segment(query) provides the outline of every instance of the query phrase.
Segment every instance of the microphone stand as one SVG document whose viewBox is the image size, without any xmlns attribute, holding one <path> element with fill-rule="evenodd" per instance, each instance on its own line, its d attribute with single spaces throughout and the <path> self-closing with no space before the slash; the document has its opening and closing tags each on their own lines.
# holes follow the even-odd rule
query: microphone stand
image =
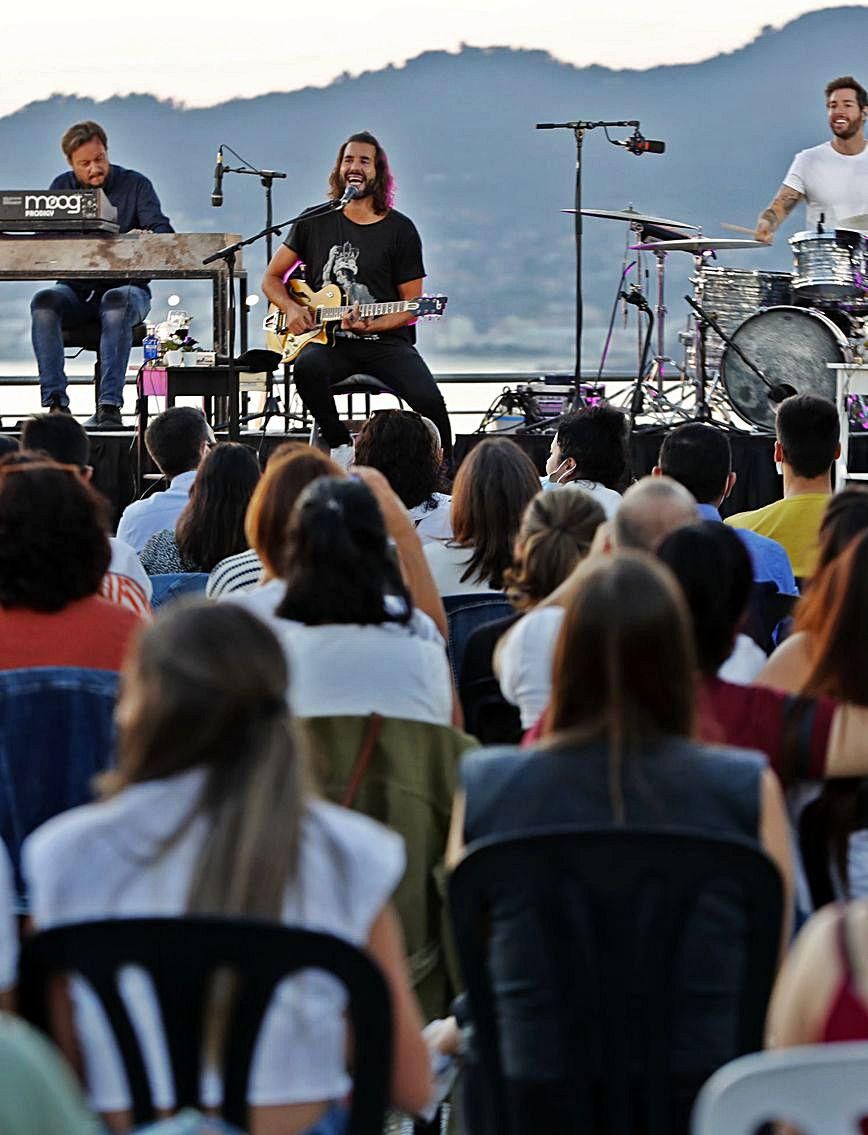
<svg viewBox="0 0 868 1135">
<path fill-rule="evenodd" d="M 223 166 L 223 173 L 258 176 L 265 191 L 266 211 L 266 253 L 269 263 L 272 256 L 272 232 L 273 214 L 272 188 L 274 179 L 284 179 L 288 176 L 285 172 L 259 169 L 248 162 L 229 146 L 224 144 L 220 148 L 226 150 L 244 164 L 240 167 Z"/>
<path fill-rule="evenodd" d="M 583 144 L 585 132 L 599 128 L 618 127 L 632 127 L 638 131 L 639 120 L 621 120 L 617 121 L 579 121 L 560 123 L 535 123 L 536 130 L 565 129 L 573 132 L 576 144 L 575 188 L 574 192 L 576 265 L 575 275 L 576 289 L 575 350 L 574 389 L 571 412 L 583 407 L 584 401 L 581 391 L 581 371 L 583 316 L 582 277 L 582 250 L 583 232 L 581 206 L 582 202 L 582 178 Z"/>
<path fill-rule="evenodd" d="M 229 410 L 230 416 L 228 422 L 218 423 L 214 430 L 223 428 L 228 424 L 231 440 L 237 440 L 240 425 L 265 416 L 264 431 L 274 413 L 280 413 L 273 395 L 273 373 L 268 371 L 266 382 L 266 405 L 263 413 L 250 414 L 239 417 L 237 373 L 235 359 L 235 328 L 236 314 L 234 272 L 236 255 L 243 248 L 280 232 L 286 227 L 301 219 L 323 215 L 341 209 L 345 203 L 340 201 L 326 201 L 275 225 L 270 225 L 248 238 L 243 239 L 213 253 L 202 261 L 203 266 L 221 259 L 226 262 L 229 276 L 229 358 L 228 362 L 232 399 Z"/>
</svg>

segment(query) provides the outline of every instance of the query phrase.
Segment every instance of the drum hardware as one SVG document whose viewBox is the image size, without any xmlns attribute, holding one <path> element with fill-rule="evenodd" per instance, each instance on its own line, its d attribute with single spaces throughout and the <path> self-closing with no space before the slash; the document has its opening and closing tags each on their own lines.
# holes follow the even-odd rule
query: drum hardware
<svg viewBox="0 0 868 1135">
<path fill-rule="evenodd" d="M 813 393 L 835 402 L 836 384 L 828 368 L 829 363 L 845 363 L 851 361 L 852 353 L 847 337 L 831 318 L 817 309 L 792 306 L 777 306 L 762 310 L 747 318 L 735 332 L 726 337 L 726 345 L 721 361 L 721 378 L 731 403 L 739 415 L 754 426 L 771 431 L 774 425 L 774 402 L 792 393 Z M 763 383 L 757 381 L 756 368 L 762 372 Z M 746 366 L 744 347 L 752 357 Z"/>
<path fill-rule="evenodd" d="M 745 354 L 740 345 L 723 330 L 713 314 L 705 310 L 688 295 L 684 299 L 698 313 L 702 324 L 712 328 L 725 343 L 724 358 L 727 350 L 731 349 L 766 389 L 766 397 L 769 403 L 778 403 L 798 391 L 788 382 L 772 382 L 760 368 Z M 697 375 L 696 392 L 697 413 L 701 420 L 706 420 L 711 415 L 705 397 L 705 387 L 706 381 L 704 364 L 699 366 Z M 737 410 L 738 406 L 732 399 L 731 393 L 727 386 L 727 391 Z M 701 347 L 700 356 L 704 352 Z"/>
</svg>

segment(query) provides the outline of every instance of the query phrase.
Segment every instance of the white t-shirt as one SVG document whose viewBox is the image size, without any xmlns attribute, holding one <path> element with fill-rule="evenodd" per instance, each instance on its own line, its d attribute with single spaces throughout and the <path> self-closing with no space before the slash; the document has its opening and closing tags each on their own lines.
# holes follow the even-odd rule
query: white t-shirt
<svg viewBox="0 0 868 1135">
<path fill-rule="evenodd" d="M 182 823 L 202 789 L 204 772 L 196 769 L 170 778 L 133 785 L 108 802 L 78 807 L 48 821 L 24 842 L 23 863 L 30 890 L 33 918 L 38 927 L 109 917 L 172 916 L 184 913 L 190 880 L 208 825 L 199 817 L 168 850 L 160 854 L 161 845 Z M 302 824 L 297 880 L 287 887 L 282 922 L 332 933 L 360 946 L 366 944 L 373 924 L 403 875 L 405 860 L 402 838 L 367 817 L 315 799 L 309 805 Z M 346 1002 L 342 987 L 321 973 L 310 972 L 281 984 L 266 1017 L 254 1057 L 249 1101 L 260 1106 L 341 1098 L 349 1088 L 344 1061 L 345 1030 L 341 1015 Z M 93 994 L 77 980 L 73 989 L 91 1104 L 96 1110 L 113 1110 L 129 1105 L 121 1062 Z M 136 1024 L 141 1031 L 158 1107 L 173 1106 L 169 1068 L 150 984 L 140 973 L 128 972 L 122 981 L 126 1001 L 133 1004 Z M 205 1097 L 210 1106 L 219 1101 L 219 1082 L 214 1074 L 205 1073 Z"/>
<path fill-rule="evenodd" d="M 132 580 L 141 588 L 146 598 L 150 602 L 153 590 L 151 580 L 145 571 L 135 550 L 123 540 L 116 537 L 109 537 L 111 556 L 108 572 L 126 577 Z"/>
<path fill-rule="evenodd" d="M 374 712 L 390 717 L 450 725 L 452 718 L 452 683 L 444 641 L 431 617 L 415 609 L 408 624 L 386 623 L 377 625 L 333 624 L 310 626 L 274 615 L 287 587 L 283 580 L 273 580 L 248 592 L 223 594 L 218 601 L 238 604 L 265 622 L 283 644 L 290 670 L 289 700 L 294 715 L 303 717 L 367 715 Z M 386 597 L 387 610 L 399 608 L 401 601 L 394 597 Z"/>
<path fill-rule="evenodd" d="M 427 501 L 408 510 L 409 515 L 415 526 L 423 546 L 434 541 L 445 541 L 451 539 L 453 535 L 451 516 L 451 497 L 441 493 L 434 493 L 433 497 L 437 506 L 433 508 L 427 508 Z"/>
<path fill-rule="evenodd" d="M 859 155 L 844 155 L 837 152 L 830 141 L 797 153 L 784 179 L 784 184 L 804 195 L 807 203 L 807 229 L 814 229 L 819 221 L 821 213 L 825 214 L 825 228 L 832 229 L 840 219 L 868 212 L 868 145 Z"/>
<path fill-rule="evenodd" d="M 546 492 L 563 489 L 582 489 L 594 498 L 602 507 L 607 520 L 611 519 L 616 513 L 621 502 L 621 494 L 600 483 L 580 479 L 562 483 L 554 482 L 546 478 L 541 478 L 542 489 Z"/>
<path fill-rule="evenodd" d="M 523 729 L 532 728 L 547 706 L 551 695 L 553 658 L 565 611 L 559 606 L 538 608 L 528 613 L 506 632 L 499 653 L 499 682 L 504 698 L 519 709 Z M 717 673 L 722 679 L 740 684 L 750 684 L 768 660 L 760 647 L 747 636 L 739 634 L 733 652 Z"/>
<path fill-rule="evenodd" d="M 472 551 L 465 547 L 441 542 L 433 542 L 424 545 L 423 551 L 439 594 L 444 596 L 485 593 L 489 593 L 493 590 L 489 585 L 487 580 L 470 579 L 462 581 L 461 577 L 467 566 L 472 555 Z"/>
</svg>

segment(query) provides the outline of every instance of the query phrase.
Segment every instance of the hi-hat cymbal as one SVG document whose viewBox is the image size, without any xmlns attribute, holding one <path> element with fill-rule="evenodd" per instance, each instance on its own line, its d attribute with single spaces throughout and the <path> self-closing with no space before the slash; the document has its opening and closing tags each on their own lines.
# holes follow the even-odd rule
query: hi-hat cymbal
<svg viewBox="0 0 868 1135">
<path fill-rule="evenodd" d="M 835 227 L 839 229 L 845 229 L 868 232 L 868 213 L 849 217 L 836 221 Z"/>
<path fill-rule="evenodd" d="M 708 251 L 726 251 L 751 248 L 764 248 L 769 246 L 758 241 L 719 237 L 697 237 L 675 240 L 670 240 L 642 243 L 630 246 L 631 250 L 660 252 L 681 251 L 700 253 Z"/>
<path fill-rule="evenodd" d="M 653 224 L 675 228 L 695 231 L 699 231 L 699 226 L 664 218 L 642 214 L 629 207 L 622 210 L 586 209 L 578 210 L 583 215 L 606 219 L 620 220 L 638 224 Z M 576 214 L 576 209 L 562 209 L 562 213 Z"/>
</svg>

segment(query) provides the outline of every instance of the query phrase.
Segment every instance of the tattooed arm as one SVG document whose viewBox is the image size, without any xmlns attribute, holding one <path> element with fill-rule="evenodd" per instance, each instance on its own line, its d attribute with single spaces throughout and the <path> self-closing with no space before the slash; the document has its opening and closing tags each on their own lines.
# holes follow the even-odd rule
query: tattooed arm
<svg viewBox="0 0 868 1135">
<path fill-rule="evenodd" d="M 762 212 L 757 220 L 755 239 L 767 244 L 773 243 L 775 231 L 804 197 L 802 193 L 786 185 L 782 185 L 779 191 L 767 209 Z"/>
</svg>

